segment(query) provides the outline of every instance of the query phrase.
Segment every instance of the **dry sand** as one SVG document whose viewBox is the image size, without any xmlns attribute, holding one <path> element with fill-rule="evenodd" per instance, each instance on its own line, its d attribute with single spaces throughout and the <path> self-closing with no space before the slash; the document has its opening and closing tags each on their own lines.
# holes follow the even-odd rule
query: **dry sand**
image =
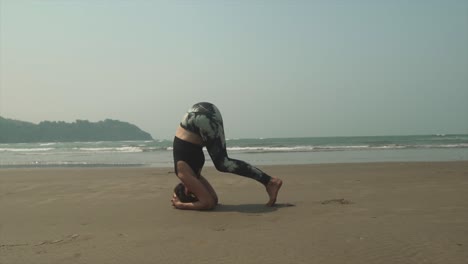
<svg viewBox="0 0 468 264">
<path fill-rule="evenodd" d="M 216 210 L 205 212 L 176 210 L 170 204 L 171 190 L 178 181 L 171 168 L 149 168 L 0 169 L 0 264 L 107 263 L 137 264 L 154 263 L 419 263 L 468 264 L 468 162 L 444 162 L 439 163 L 391 163 L 272 166 L 260 167 L 265 171 L 285 180 L 276 208 L 266 208 L 263 204 L 268 200 L 263 187 L 251 180 L 233 175 L 217 173 L 213 168 L 205 168 L 204 173 L 218 192 L 221 204 Z"/>
</svg>

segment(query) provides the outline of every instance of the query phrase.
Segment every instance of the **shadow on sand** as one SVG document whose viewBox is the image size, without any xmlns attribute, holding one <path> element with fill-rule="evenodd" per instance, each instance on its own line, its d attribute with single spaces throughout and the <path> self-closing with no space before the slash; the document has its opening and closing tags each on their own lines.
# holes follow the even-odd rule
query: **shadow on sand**
<svg viewBox="0 0 468 264">
<path fill-rule="evenodd" d="M 279 203 L 272 206 L 274 207 L 269 207 L 264 204 L 241 204 L 237 205 L 225 204 L 219 204 L 213 212 L 236 212 L 252 214 L 265 213 L 270 213 L 282 208 L 289 207 L 293 207 L 296 205 L 289 203 Z"/>
</svg>

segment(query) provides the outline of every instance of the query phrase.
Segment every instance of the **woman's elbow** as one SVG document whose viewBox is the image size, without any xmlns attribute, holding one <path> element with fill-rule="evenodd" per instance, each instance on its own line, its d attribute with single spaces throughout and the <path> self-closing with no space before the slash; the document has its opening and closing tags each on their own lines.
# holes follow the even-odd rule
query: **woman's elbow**
<svg viewBox="0 0 468 264">
<path fill-rule="evenodd" d="M 201 201 L 202 204 L 201 207 L 202 210 L 211 210 L 215 208 L 217 204 L 217 202 L 213 199 L 208 199 L 204 201 Z"/>
</svg>

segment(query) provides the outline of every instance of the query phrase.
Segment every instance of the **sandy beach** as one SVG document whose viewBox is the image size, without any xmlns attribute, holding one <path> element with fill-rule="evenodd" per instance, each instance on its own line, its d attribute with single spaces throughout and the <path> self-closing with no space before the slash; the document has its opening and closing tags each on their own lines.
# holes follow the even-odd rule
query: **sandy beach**
<svg viewBox="0 0 468 264">
<path fill-rule="evenodd" d="M 105 263 L 285 263 L 428 263 L 458 264 L 468 263 L 468 162 L 420 163 L 323 164 L 319 165 L 265 166 L 259 168 L 272 175 L 280 177 L 285 181 L 275 208 L 268 208 L 263 205 L 268 199 L 262 185 L 251 180 L 233 175 L 219 173 L 212 168 L 204 168 L 204 175 L 212 184 L 218 193 L 221 205 L 214 211 L 183 211 L 172 208 L 170 200 L 172 188 L 178 181 L 171 168 L 61 168 L 39 169 L 0 169 L 0 264 Z"/>
</svg>

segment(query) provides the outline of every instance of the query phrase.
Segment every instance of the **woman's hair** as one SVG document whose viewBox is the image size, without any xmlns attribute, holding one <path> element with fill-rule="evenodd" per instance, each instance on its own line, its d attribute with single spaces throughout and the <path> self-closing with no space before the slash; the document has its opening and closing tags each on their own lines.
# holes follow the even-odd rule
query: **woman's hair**
<svg viewBox="0 0 468 264">
<path fill-rule="evenodd" d="M 185 187 L 183 183 L 180 183 L 176 185 L 174 189 L 174 192 L 178 198 L 181 202 L 186 203 L 194 202 L 198 201 L 198 198 L 193 195 L 192 193 L 188 193 L 188 196 L 185 192 Z"/>
</svg>

